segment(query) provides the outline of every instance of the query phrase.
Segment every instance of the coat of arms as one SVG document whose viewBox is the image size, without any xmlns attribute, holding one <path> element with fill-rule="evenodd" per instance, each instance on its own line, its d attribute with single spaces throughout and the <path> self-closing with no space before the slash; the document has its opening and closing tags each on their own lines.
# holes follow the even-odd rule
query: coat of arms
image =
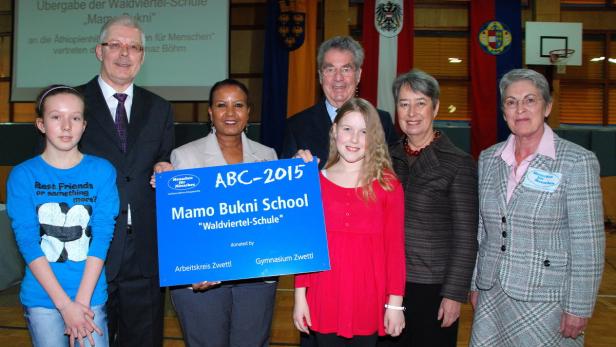
<svg viewBox="0 0 616 347">
<path fill-rule="evenodd" d="M 300 47 L 304 41 L 306 15 L 305 2 L 300 0 L 295 1 L 289 0 L 281 0 L 277 2 L 279 3 L 280 13 L 277 20 L 278 24 L 278 32 L 285 46 L 291 51 Z"/>
<path fill-rule="evenodd" d="M 479 31 L 478 38 L 481 46 L 485 52 L 494 55 L 499 55 L 505 53 L 510 47 L 512 40 L 511 32 L 504 23 L 497 21 L 489 21 L 483 25 Z"/>
<path fill-rule="evenodd" d="M 375 26 L 380 35 L 387 37 L 394 37 L 398 35 L 402 29 L 403 23 L 403 0 L 377 0 L 375 4 Z"/>
</svg>

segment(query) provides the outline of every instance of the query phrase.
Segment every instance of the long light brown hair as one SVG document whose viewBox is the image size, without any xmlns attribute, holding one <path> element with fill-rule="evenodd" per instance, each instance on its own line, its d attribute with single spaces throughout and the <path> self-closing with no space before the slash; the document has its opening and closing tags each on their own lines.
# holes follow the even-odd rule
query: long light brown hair
<svg viewBox="0 0 616 347">
<path fill-rule="evenodd" d="M 358 184 L 362 189 L 363 200 L 374 201 L 375 197 L 372 183 L 375 179 L 384 190 L 391 191 L 393 188 L 391 181 L 395 176 L 393 172 L 389 152 L 381 122 L 376 109 L 366 100 L 361 98 L 352 98 L 339 108 L 332 124 L 337 124 L 350 112 L 357 111 L 363 116 L 366 125 L 365 156 L 362 165 Z M 326 169 L 332 166 L 340 160 L 340 155 L 337 148 L 336 143 L 334 127 L 332 126 L 329 135 L 329 158 L 324 168 Z"/>
</svg>

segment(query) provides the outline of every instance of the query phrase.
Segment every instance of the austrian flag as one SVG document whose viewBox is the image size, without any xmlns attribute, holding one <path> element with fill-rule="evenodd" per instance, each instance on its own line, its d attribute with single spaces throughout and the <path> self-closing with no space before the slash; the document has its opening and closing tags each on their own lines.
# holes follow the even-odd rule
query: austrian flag
<svg viewBox="0 0 616 347">
<path fill-rule="evenodd" d="M 374 104 L 379 108 L 389 112 L 393 116 L 396 112 L 392 92 L 392 84 L 397 75 L 408 71 L 412 68 L 413 54 L 413 0 L 366 0 L 364 4 L 363 19 L 363 31 L 362 44 L 366 55 L 361 76 L 360 95 Z"/>
</svg>

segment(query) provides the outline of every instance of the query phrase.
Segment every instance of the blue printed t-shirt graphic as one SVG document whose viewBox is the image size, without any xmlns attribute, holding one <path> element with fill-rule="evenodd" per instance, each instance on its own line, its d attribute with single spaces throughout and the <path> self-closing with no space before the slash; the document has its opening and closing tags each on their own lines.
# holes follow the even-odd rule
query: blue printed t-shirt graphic
<svg viewBox="0 0 616 347">
<path fill-rule="evenodd" d="M 128 95 L 123 93 L 117 93 L 113 95 L 118 101 L 118 105 L 116 109 L 115 120 L 114 125 L 120 139 L 120 143 L 123 154 L 126 152 L 127 142 L 127 137 L 128 119 L 126 109 L 124 103 Z"/>
<path fill-rule="evenodd" d="M 498 21 L 489 21 L 483 25 L 479 31 L 478 38 L 481 46 L 486 53 L 493 55 L 499 55 L 505 53 L 510 47 L 512 40 L 511 30 L 503 23 Z"/>
<path fill-rule="evenodd" d="M 86 259 L 92 234 L 89 225 L 92 209 L 91 205 L 85 205 L 79 204 L 71 206 L 63 202 L 48 202 L 37 206 L 37 213 L 40 226 L 41 242 L 41 248 L 49 262 L 82 261 Z M 77 189 L 93 189 L 92 184 L 88 182 L 72 185 Z"/>
</svg>

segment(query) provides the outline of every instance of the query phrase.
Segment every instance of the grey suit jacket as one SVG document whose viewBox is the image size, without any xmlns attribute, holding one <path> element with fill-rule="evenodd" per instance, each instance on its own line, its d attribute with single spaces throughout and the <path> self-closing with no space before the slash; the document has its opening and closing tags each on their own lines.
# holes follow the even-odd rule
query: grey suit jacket
<svg viewBox="0 0 616 347">
<path fill-rule="evenodd" d="M 512 298 L 523 301 L 559 302 L 564 311 L 578 316 L 589 317 L 592 313 L 603 270 L 605 245 L 601 190 L 599 180 L 599 164 L 593 153 L 554 134 L 556 160 L 539 154 L 531 163 L 525 175 L 514 191 L 510 201 L 506 203 L 507 183 L 510 168 L 498 154 L 506 143 L 500 143 L 482 152 L 479 161 L 479 189 L 480 211 L 478 236 L 479 246 L 478 258 L 474 274 L 474 289 L 488 290 L 499 280 L 504 291 Z M 553 192 L 539 190 L 527 187 L 523 183 L 532 168 L 562 175 L 560 182 Z"/>
<path fill-rule="evenodd" d="M 175 169 L 184 169 L 206 167 L 223 165 L 227 164 L 223 156 L 215 135 L 211 133 L 205 137 L 188 143 L 173 150 L 171 154 L 171 162 Z M 251 140 L 242 132 L 243 163 L 276 160 L 277 158 L 275 150 Z"/>
</svg>

